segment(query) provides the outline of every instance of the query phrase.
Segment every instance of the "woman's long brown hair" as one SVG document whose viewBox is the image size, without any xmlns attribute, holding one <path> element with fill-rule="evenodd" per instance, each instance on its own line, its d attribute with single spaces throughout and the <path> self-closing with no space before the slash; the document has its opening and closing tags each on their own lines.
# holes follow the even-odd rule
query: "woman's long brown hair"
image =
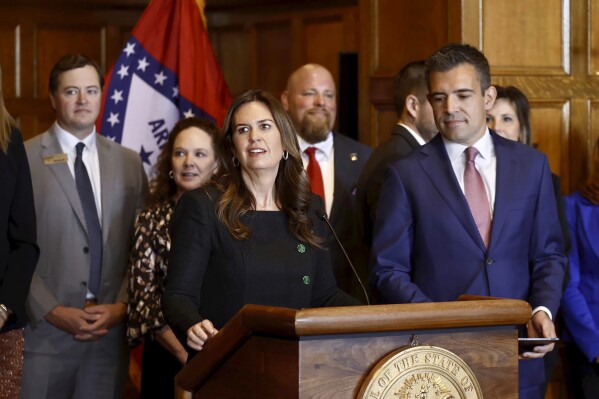
<svg viewBox="0 0 599 399">
<path fill-rule="evenodd" d="M 308 179 L 304 169 L 295 130 L 292 123 L 282 105 L 269 93 L 259 90 L 249 90 L 235 98 L 226 115 L 223 128 L 217 145 L 221 167 L 213 181 L 223 194 L 217 205 L 217 217 L 228 229 L 235 238 L 241 240 L 249 238 L 251 234 L 250 228 L 241 222 L 241 216 L 256 209 L 256 200 L 243 181 L 240 168 L 233 163 L 232 155 L 234 120 L 235 114 L 242 105 L 255 101 L 264 104 L 270 111 L 281 135 L 282 147 L 288 154 L 288 158 L 280 160 L 277 176 L 275 180 L 275 199 L 282 212 L 286 215 L 291 232 L 299 239 L 313 246 L 319 246 L 323 240 L 314 234 L 311 220 L 308 214 L 311 194 Z"/>
</svg>

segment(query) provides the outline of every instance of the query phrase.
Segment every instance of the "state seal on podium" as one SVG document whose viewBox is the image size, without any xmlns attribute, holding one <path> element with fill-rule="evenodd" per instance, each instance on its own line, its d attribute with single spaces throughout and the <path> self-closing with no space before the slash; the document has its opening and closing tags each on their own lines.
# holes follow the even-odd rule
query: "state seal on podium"
<svg viewBox="0 0 599 399">
<path fill-rule="evenodd" d="M 483 399 L 481 388 L 473 372 L 459 356 L 443 348 L 432 346 L 411 346 L 394 351 L 377 363 L 362 385 L 357 398 L 362 399 Z"/>
</svg>

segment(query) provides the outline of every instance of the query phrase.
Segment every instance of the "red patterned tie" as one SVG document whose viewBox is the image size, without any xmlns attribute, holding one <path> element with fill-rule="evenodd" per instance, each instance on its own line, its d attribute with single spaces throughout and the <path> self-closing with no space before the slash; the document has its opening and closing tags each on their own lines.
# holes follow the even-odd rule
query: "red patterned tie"
<svg viewBox="0 0 599 399">
<path fill-rule="evenodd" d="M 316 147 L 308 147 L 304 152 L 309 156 L 309 162 L 307 168 L 307 174 L 310 180 L 311 190 L 313 193 L 319 196 L 324 200 L 324 187 L 322 175 L 320 167 L 315 157 Z"/>
<path fill-rule="evenodd" d="M 486 247 L 488 248 L 490 235 L 491 221 L 490 207 L 484 183 L 480 174 L 475 166 L 475 157 L 480 154 L 477 149 L 473 147 L 469 147 L 465 150 L 466 160 L 466 166 L 464 172 L 464 189 L 466 198 L 476 225 Z"/>
</svg>

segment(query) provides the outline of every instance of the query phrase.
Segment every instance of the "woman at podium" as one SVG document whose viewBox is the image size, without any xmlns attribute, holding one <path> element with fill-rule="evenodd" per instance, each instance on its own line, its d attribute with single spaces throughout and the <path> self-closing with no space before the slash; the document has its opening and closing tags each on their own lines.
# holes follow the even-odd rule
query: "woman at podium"
<svg viewBox="0 0 599 399">
<path fill-rule="evenodd" d="M 162 304 L 165 317 L 180 341 L 190 349 L 199 351 L 242 306 L 248 303 L 293 308 L 356 305 L 361 303 L 336 287 L 328 252 L 323 246 L 326 227 L 319 217 L 323 201 L 311 193 L 308 179 L 304 170 L 293 126 L 281 104 L 268 93 L 252 89 L 236 98 L 228 111 L 217 145 L 221 166 L 216 176 L 206 185 L 183 195 L 177 205 L 171 227 L 172 244 L 169 261 L 169 273 Z"/>
</svg>

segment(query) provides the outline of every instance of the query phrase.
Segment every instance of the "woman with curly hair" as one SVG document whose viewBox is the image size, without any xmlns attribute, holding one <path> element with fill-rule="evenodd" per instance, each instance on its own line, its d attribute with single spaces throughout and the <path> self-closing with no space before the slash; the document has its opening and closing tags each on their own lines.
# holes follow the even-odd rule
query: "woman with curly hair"
<svg viewBox="0 0 599 399">
<path fill-rule="evenodd" d="M 127 335 L 131 346 L 144 341 L 141 384 L 141 398 L 168 398 L 174 396 L 174 377 L 187 359 L 187 352 L 177 340 L 164 320 L 161 308 L 161 298 L 167 273 L 170 247 L 169 225 L 176 203 L 183 193 L 198 187 L 212 175 L 218 166 L 214 144 L 219 131 L 211 122 L 197 118 L 188 118 L 179 121 L 172 130 L 166 143 L 162 149 L 155 167 L 156 175 L 151 181 L 152 191 L 147 207 L 140 212 L 135 225 L 134 244 L 130 261 L 128 319 Z"/>
<path fill-rule="evenodd" d="M 320 246 L 326 233 L 324 223 L 317 217 L 317 209 L 322 209 L 322 201 L 310 192 L 309 182 L 303 166 L 294 128 L 282 105 L 269 94 L 258 90 L 250 90 L 236 98 L 228 111 L 218 144 L 221 167 L 211 184 L 185 194 L 179 202 L 172 222 L 172 245 L 169 274 L 162 303 L 166 318 L 179 340 L 192 350 L 199 351 L 242 306 L 249 303 L 294 308 L 352 305 L 360 303 L 336 287 L 328 252 Z"/>
</svg>

